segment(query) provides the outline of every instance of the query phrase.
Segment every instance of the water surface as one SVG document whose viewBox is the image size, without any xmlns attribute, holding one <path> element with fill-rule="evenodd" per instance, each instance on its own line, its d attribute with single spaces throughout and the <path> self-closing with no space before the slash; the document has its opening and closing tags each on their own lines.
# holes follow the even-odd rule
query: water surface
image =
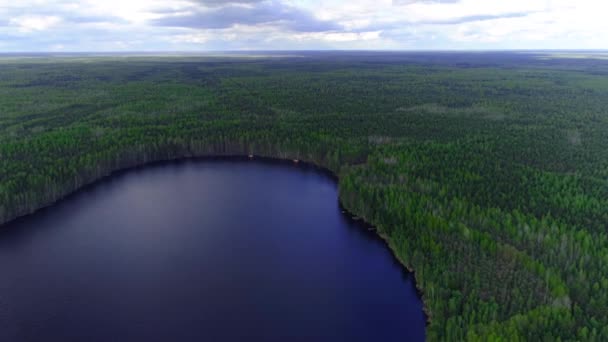
<svg viewBox="0 0 608 342">
<path fill-rule="evenodd" d="M 330 177 L 310 167 L 264 162 L 225 160 L 199 161 L 160 164 L 132 170 L 109 178 L 33 215 L 18 220 L 0 229 L 0 341 L 192 341 L 196 340 L 217 341 L 390 341 L 423 340 L 425 326 L 421 303 L 416 293 L 412 276 L 403 271 L 382 241 L 342 213 L 338 205 L 336 184 Z"/>
</svg>

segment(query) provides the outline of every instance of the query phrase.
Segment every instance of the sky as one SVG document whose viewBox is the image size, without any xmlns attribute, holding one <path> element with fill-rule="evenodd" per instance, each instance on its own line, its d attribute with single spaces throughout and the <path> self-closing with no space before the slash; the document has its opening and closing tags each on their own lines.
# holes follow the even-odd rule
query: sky
<svg viewBox="0 0 608 342">
<path fill-rule="evenodd" d="M 600 0 L 241 0 L 0 0 L 0 52 L 25 52 L 164 51 L 290 50 L 361 49 L 386 50 L 492 50 L 515 49 L 608 49 L 608 1 Z"/>
</svg>

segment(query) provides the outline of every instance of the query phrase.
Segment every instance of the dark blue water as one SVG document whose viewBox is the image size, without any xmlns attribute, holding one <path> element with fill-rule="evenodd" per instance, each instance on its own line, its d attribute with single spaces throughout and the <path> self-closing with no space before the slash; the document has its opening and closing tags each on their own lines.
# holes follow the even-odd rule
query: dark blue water
<svg viewBox="0 0 608 342">
<path fill-rule="evenodd" d="M 424 339 L 425 319 L 411 276 L 404 273 L 387 248 L 375 235 L 346 217 L 339 208 L 336 184 L 326 175 L 308 167 L 271 163 L 227 160 L 168 163 L 129 171 L 110 178 L 34 215 L 19 220 L 0 229 L 0 341 L 403 341 Z"/>
</svg>

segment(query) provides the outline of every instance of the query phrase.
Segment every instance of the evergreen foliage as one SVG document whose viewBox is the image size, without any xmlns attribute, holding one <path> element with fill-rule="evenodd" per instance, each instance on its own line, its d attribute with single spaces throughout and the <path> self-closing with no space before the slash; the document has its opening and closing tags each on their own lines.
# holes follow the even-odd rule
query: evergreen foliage
<svg viewBox="0 0 608 342">
<path fill-rule="evenodd" d="M 543 59 L 519 54 L 437 55 L 431 64 L 425 54 L 352 55 L 314 54 L 301 58 L 66 58 L 0 59 L 0 223 L 34 211 L 116 170 L 154 161 L 194 156 L 246 154 L 311 161 L 339 174 L 340 198 L 345 207 L 378 227 L 400 259 L 414 270 L 430 319 L 429 340 L 548 340 L 608 341 L 608 77 L 608 61 Z"/>
</svg>

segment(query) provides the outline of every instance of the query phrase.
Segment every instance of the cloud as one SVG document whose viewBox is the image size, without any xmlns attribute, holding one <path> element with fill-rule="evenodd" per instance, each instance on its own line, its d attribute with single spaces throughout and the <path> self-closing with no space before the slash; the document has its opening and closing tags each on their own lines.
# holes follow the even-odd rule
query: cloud
<svg viewBox="0 0 608 342">
<path fill-rule="evenodd" d="M 69 51 L 114 50 L 159 50 L 248 49 L 446 49 L 575 48 L 599 49 L 608 47 L 608 35 L 598 34 L 608 31 L 608 22 L 604 17 L 608 9 L 608 2 L 591 0 L 460 0 L 150 0 L 0 0 L 0 43 L 3 51 L 41 51 L 55 49 Z"/>
<path fill-rule="evenodd" d="M 201 4 L 207 7 L 213 7 L 229 5 L 236 4 L 252 4 L 259 3 L 264 1 L 266 0 L 190 0 L 192 3 Z"/>
<path fill-rule="evenodd" d="M 251 26 L 273 24 L 298 32 L 320 32 L 341 29 L 340 25 L 330 21 L 318 19 L 309 12 L 277 1 L 255 1 L 251 0 L 247 3 L 257 3 L 252 6 L 246 6 L 230 1 L 228 5 L 221 6 L 214 8 L 197 8 L 189 13 L 170 14 L 164 17 L 150 21 L 151 25 L 196 29 L 221 29 L 231 27 L 235 25 L 247 25 Z M 215 4 L 221 1 L 210 1 Z"/>
<path fill-rule="evenodd" d="M 108 16 L 90 15 L 80 15 L 66 14 L 62 19 L 67 23 L 82 24 L 105 23 L 126 23 L 126 21 L 120 18 L 112 17 Z"/>
<path fill-rule="evenodd" d="M 417 3 L 433 4 L 437 4 L 456 3 L 462 1 L 460 0 L 392 0 L 393 5 L 401 6 L 404 5 L 409 5 Z"/>
<path fill-rule="evenodd" d="M 382 32 L 380 31 L 370 31 L 366 32 L 312 32 L 302 33 L 294 35 L 295 40 L 321 40 L 329 42 L 359 42 L 366 41 L 375 40 L 379 38 Z"/>
<path fill-rule="evenodd" d="M 19 31 L 24 32 L 41 31 L 46 30 L 56 25 L 61 22 L 61 18 L 57 16 L 49 16 L 29 15 L 12 18 L 9 20 L 8 24 L 17 27 Z"/>
<path fill-rule="evenodd" d="M 442 20 L 432 20 L 421 22 L 425 24 L 446 25 L 460 24 L 469 22 L 482 21 L 488 21 L 497 19 L 510 18 L 518 18 L 525 17 L 531 13 L 505 13 L 507 14 L 493 15 L 474 15 L 455 18 Z"/>
</svg>

